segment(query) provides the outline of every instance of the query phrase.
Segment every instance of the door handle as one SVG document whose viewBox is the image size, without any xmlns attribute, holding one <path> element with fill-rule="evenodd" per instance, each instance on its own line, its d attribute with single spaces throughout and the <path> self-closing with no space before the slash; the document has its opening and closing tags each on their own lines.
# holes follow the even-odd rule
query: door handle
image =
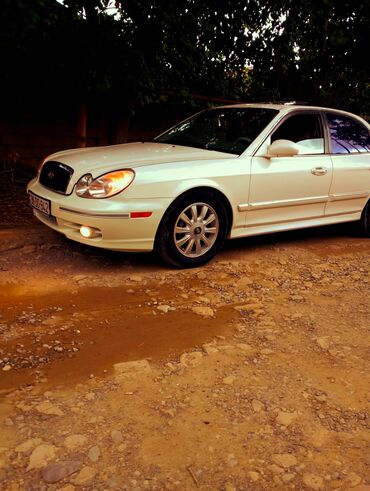
<svg viewBox="0 0 370 491">
<path fill-rule="evenodd" d="M 326 174 L 327 174 L 328 170 L 326 168 L 322 167 L 317 167 L 312 169 L 311 168 L 311 173 L 314 175 L 318 176 L 322 176 Z"/>
</svg>

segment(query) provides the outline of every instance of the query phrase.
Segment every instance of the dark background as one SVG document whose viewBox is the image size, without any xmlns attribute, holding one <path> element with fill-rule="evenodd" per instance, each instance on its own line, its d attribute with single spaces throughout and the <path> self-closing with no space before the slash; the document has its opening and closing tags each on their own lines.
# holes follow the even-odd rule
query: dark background
<svg viewBox="0 0 370 491">
<path fill-rule="evenodd" d="M 0 156 L 2 165 L 36 165 L 46 155 L 57 150 L 79 146 L 101 145 L 139 140 L 148 140 L 176 122 L 204 107 L 226 102 L 283 101 L 295 100 L 349 110 L 366 117 L 370 114 L 369 43 L 370 22 L 368 5 L 363 1 L 338 2 L 334 0 L 292 1 L 252 0 L 248 1 L 176 0 L 66 0 L 62 3 L 52 0 L 2 0 L 0 9 L 0 44 L 2 67 L 0 81 L 1 112 L 0 117 Z"/>
</svg>

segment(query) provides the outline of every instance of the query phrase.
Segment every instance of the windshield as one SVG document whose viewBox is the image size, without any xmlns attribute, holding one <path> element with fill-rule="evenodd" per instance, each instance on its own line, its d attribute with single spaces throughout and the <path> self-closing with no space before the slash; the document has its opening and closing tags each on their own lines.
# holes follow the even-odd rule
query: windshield
<svg viewBox="0 0 370 491">
<path fill-rule="evenodd" d="M 240 155 L 267 125 L 279 111 L 265 108 L 217 108 L 203 111 L 188 119 L 156 138 L 154 142 L 168 143 Z"/>
</svg>

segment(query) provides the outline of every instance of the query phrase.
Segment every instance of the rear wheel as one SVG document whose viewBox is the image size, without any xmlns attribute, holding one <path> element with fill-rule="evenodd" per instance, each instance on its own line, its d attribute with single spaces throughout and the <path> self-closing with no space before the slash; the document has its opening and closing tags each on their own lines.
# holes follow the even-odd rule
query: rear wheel
<svg viewBox="0 0 370 491">
<path fill-rule="evenodd" d="M 370 200 L 369 200 L 366 205 L 362 213 L 360 224 L 361 235 L 365 236 L 366 237 L 370 237 Z"/>
<path fill-rule="evenodd" d="M 228 230 L 228 216 L 224 205 L 221 199 L 211 192 L 207 191 L 188 193 L 175 201 L 165 215 L 159 228 L 157 235 L 156 248 L 161 257 L 167 262 L 178 267 L 194 267 L 202 265 L 212 259 L 222 246 L 226 238 Z"/>
</svg>

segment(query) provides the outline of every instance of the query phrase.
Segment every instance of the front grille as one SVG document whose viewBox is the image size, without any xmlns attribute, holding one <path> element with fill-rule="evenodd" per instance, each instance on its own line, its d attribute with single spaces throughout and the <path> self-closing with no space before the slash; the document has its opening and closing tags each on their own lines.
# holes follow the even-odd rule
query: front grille
<svg viewBox="0 0 370 491">
<path fill-rule="evenodd" d="M 70 180 L 73 174 L 73 169 L 65 164 L 55 161 L 49 161 L 44 164 L 40 173 L 39 180 L 41 184 L 49 189 L 65 194 Z"/>
</svg>

